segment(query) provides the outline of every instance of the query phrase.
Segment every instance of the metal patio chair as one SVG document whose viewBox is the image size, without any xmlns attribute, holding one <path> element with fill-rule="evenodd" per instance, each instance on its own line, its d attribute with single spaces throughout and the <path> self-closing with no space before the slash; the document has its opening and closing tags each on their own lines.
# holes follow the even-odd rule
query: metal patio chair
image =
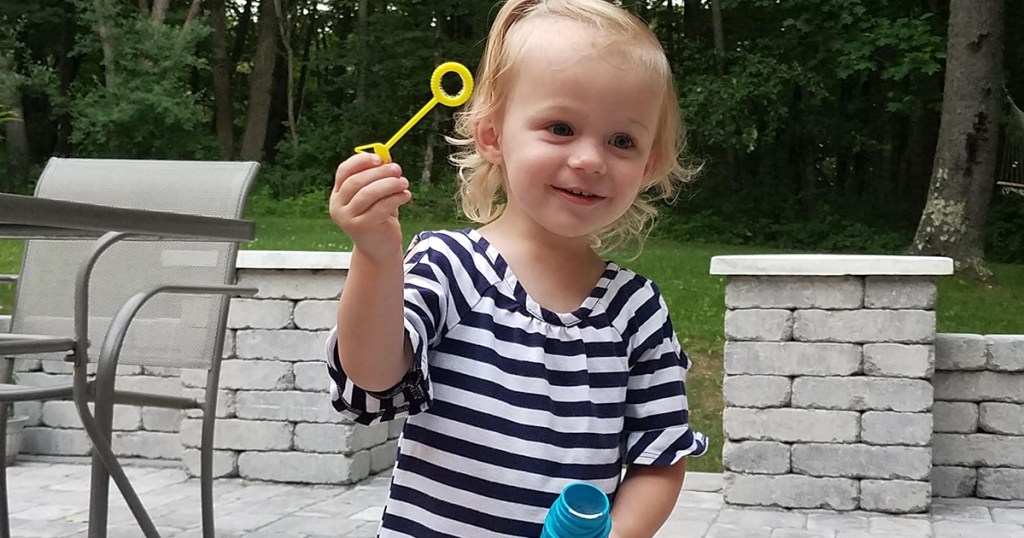
<svg viewBox="0 0 1024 538">
<path fill-rule="evenodd" d="M 107 234 L 95 227 L 81 238 L 26 240 L 9 335 L 0 334 L 0 359 L 16 359 L 19 370 L 38 369 L 40 359 L 73 363 L 73 383 L 67 386 L 27 387 L 18 384 L 0 391 L 0 405 L 19 401 L 73 398 L 93 445 L 89 524 L 89 537 L 106 536 L 109 482 L 113 478 L 146 537 L 159 534 L 110 447 L 114 403 L 203 410 L 200 456 L 200 474 L 203 536 L 214 537 L 212 482 L 213 435 L 220 366 L 230 297 L 253 295 L 257 290 L 234 286 L 238 240 L 252 240 L 253 225 L 239 220 L 259 164 L 248 162 L 138 161 L 51 158 L 38 181 L 34 198 L 45 198 L 54 211 L 68 211 L 68 227 L 85 226 L 82 215 L 103 217 L 105 210 L 73 206 L 72 202 L 148 211 L 144 213 L 125 211 L 112 215 Z M 208 371 L 204 400 L 115 390 L 118 364 L 148 367 L 200 368 Z M 9 536 L 6 470 L 0 462 L 0 534 Z M 0 380 L 9 383 L 14 360 L 1 360 Z M 0 412 L 0 449 L 2 453 L 7 412 Z"/>
</svg>

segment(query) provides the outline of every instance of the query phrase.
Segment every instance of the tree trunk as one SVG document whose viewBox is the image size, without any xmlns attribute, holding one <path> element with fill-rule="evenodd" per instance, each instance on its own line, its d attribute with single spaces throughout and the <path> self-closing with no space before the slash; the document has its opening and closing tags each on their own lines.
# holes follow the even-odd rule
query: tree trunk
<svg viewBox="0 0 1024 538">
<path fill-rule="evenodd" d="M 100 40 L 103 58 L 103 62 L 105 77 L 105 84 L 108 89 L 113 87 L 115 74 L 114 57 L 114 49 L 112 39 L 110 34 L 114 8 L 113 0 L 94 0 L 93 4 L 96 12 L 96 30 Z"/>
<path fill-rule="evenodd" d="M 293 147 L 297 147 L 298 141 L 297 127 L 295 116 L 293 79 L 294 71 L 294 53 L 291 45 L 292 21 L 298 19 L 301 6 L 296 6 L 296 14 L 290 21 L 282 9 L 281 0 L 274 0 L 276 15 L 278 19 L 279 33 L 285 53 L 285 64 L 286 110 L 290 139 Z"/>
<path fill-rule="evenodd" d="M 308 22 L 305 35 L 303 42 L 301 63 L 299 78 L 296 90 L 297 102 L 295 106 L 296 124 L 302 121 L 302 116 L 306 84 L 308 76 L 310 52 L 314 44 L 313 39 L 317 31 L 318 20 L 317 16 L 318 10 L 314 8 L 310 10 Z"/>
<path fill-rule="evenodd" d="M 703 39 L 705 34 L 705 25 L 703 9 L 701 0 L 684 0 L 683 5 L 683 22 L 686 39 L 693 43 Z"/>
<path fill-rule="evenodd" d="M 182 27 L 186 28 L 197 18 L 201 10 L 202 0 L 192 0 L 184 22 Z"/>
<path fill-rule="evenodd" d="M 369 39 L 368 30 L 368 0 L 358 0 L 356 24 L 357 83 L 355 99 L 356 103 L 361 104 L 365 101 L 367 72 L 369 66 L 368 57 L 368 49 L 367 44 Z"/>
<path fill-rule="evenodd" d="M 230 65 L 237 65 L 245 48 L 252 20 L 252 6 L 253 0 L 246 0 L 242 12 L 238 17 L 238 22 L 235 28 L 235 38 L 230 58 Z"/>
<path fill-rule="evenodd" d="M 262 159 L 271 104 L 274 69 L 276 61 L 276 50 L 278 30 L 275 5 L 273 1 L 262 1 L 260 7 L 258 25 L 258 39 L 250 82 L 248 111 L 239 154 L 241 159 L 258 161 Z"/>
<path fill-rule="evenodd" d="M 989 201 L 992 195 L 1001 110 L 1004 28 L 1002 0 L 953 0 L 950 7 L 946 68 L 941 123 L 927 201 L 911 249 L 911 253 L 948 256 L 954 258 L 957 271 L 982 279 L 992 278 L 984 257 L 984 234 Z"/>
<path fill-rule="evenodd" d="M 154 0 L 152 5 L 151 16 L 151 21 L 156 24 L 163 24 L 165 20 L 167 11 L 169 6 L 169 0 Z"/>
<path fill-rule="evenodd" d="M 6 155 L 6 172 L 4 181 L 0 181 L 0 192 L 18 192 L 18 187 L 27 183 L 29 172 L 29 151 L 27 133 L 23 119 L 23 113 L 21 103 L 21 92 L 12 84 L 0 82 L 0 105 L 14 114 L 14 118 L 4 123 L 7 150 Z M 13 68 L 5 54 L 0 54 L 0 75 L 8 75 Z M 11 81 L 12 77 L 4 76 L 0 81 L 5 80 Z"/>
<path fill-rule="evenodd" d="M 442 113 L 441 107 L 437 107 L 431 113 L 431 125 L 426 137 L 426 142 L 423 156 L 420 183 L 425 186 L 430 186 L 432 183 L 432 171 L 436 139 L 436 134 L 440 127 L 439 115 Z M 442 26 L 441 21 L 445 15 L 434 12 L 435 23 L 433 51 L 434 65 L 439 64 L 442 53 L 442 37 L 441 30 Z"/>
<path fill-rule="evenodd" d="M 724 76 L 725 68 L 724 62 L 725 60 L 724 29 L 722 20 L 720 0 L 711 0 L 712 25 L 716 74 L 720 77 Z M 736 188 L 738 177 L 738 157 L 735 147 L 731 144 L 725 147 L 727 171 L 726 181 L 731 189 Z M 733 129 L 731 122 L 725 119 L 725 127 L 728 131 Z"/>
<path fill-rule="evenodd" d="M 225 0 L 210 0 L 209 4 L 210 16 L 210 22 L 212 29 L 212 61 L 211 66 L 214 100 L 214 115 L 215 133 L 221 147 L 221 157 L 226 160 L 234 156 L 233 123 L 231 89 L 231 81 L 234 65 L 230 63 L 227 54 L 227 36 Z"/>
</svg>

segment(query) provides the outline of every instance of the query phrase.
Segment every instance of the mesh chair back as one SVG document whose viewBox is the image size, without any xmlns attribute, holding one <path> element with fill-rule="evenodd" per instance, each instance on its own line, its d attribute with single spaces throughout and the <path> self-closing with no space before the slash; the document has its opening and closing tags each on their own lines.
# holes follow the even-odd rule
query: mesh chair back
<svg viewBox="0 0 1024 538">
<path fill-rule="evenodd" d="M 258 170 L 258 163 L 240 162 L 148 161 L 51 158 L 37 184 L 35 196 L 105 205 L 228 218 L 241 218 L 251 183 Z M 234 283 L 237 243 L 225 242 L 121 240 L 101 256 L 94 270 L 89 297 L 90 360 L 94 361 L 112 316 L 131 295 L 161 284 L 209 285 Z M 221 296 L 162 294 L 151 299 L 132 322 L 118 363 L 162 367 L 208 368 L 222 353 L 227 299 Z M 73 334 L 74 286 L 80 263 L 88 253 L 94 240 L 29 240 L 26 244 L 12 320 L 11 332 L 68 336 Z"/>
</svg>

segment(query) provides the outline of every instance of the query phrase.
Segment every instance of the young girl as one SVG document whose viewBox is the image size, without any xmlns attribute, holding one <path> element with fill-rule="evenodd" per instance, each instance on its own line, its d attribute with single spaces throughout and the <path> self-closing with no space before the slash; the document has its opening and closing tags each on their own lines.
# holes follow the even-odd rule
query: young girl
<svg viewBox="0 0 1024 538">
<path fill-rule="evenodd" d="M 412 198 L 399 165 L 358 153 L 338 166 L 330 204 L 331 217 L 354 241 L 351 266 L 327 349 L 333 405 L 363 425 L 407 415 L 379 537 L 538 538 L 547 511 L 564 486 L 577 480 L 594 484 L 611 496 L 614 538 L 652 537 L 670 514 L 683 481 L 685 456 L 705 453 L 706 439 L 689 428 L 684 382 L 688 361 L 679 346 L 664 303 L 654 283 L 601 257 L 594 250 L 640 236 L 654 211 L 648 200 L 669 195 L 682 172 L 677 160 L 680 125 L 671 74 L 661 46 L 643 22 L 605 0 L 509 0 L 496 16 L 477 77 L 477 88 L 457 125 L 462 202 L 467 216 L 484 225 L 477 230 L 421 233 L 404 255 L 397 209 Z"/>
</svg>

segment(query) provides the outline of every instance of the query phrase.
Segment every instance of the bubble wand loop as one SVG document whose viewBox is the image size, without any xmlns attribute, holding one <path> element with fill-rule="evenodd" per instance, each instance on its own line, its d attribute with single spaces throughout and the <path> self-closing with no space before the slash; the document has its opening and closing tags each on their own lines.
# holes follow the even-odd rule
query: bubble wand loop
<svg viewBox="0 0 1024 538">
<path fill-rule="evenodd" d="M 354 148 L 357 153 L 372 151 L 380 157 L 384 163 L 391 162 L 390 149 L 424 116 L 438 103 L 450 107 L 456 107 L 462 105 L 468 100 L 473 89 L 473 79 L 469 70 L 464 66 L 456 62 L 445 62 L 436 68 L 431 77 L 430 86 L 433 97 L 385 143 L 376 142 Z M 462 82 L 462 87 L 459 92 L 454 95 L 447 94 L 441 86 L 441 81 L 444 75 L 451 72 L 457 74 Z"/>
</svg>

